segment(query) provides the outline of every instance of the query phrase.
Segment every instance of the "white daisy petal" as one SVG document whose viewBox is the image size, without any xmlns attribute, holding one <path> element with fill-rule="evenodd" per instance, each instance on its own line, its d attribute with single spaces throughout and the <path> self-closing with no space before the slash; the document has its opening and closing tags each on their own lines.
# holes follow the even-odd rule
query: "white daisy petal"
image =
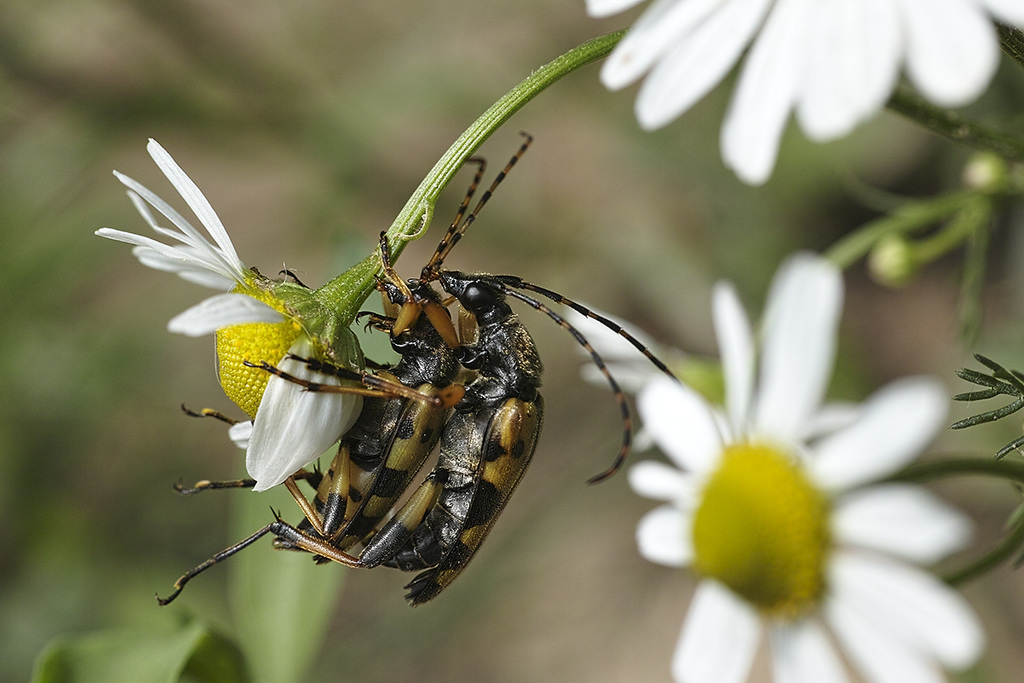
<svg viewBox="0 0 1024 683">
<path fill-rule="evenodd" d="M 664 126 L 686 111 L 722 80 L 734 65 L 758 28 L 771 4 L 769 0 L 726 0 L 707 19 L 698 25 L 660 58 L 642 84 L 636 100 L 637 118 L 643 128 L 651 130 Z"/>
<path fill-rule="evenodd" d="M 586 5 L 588 14 L 593 17 L 604 17 L 618 13 L 639 3 L 642 0 L 586 0 Z"/>
<path fill-rule="evenodd" d="M 602 66 L 601 80 L 608 89 L 617 90 L 633 82 L 649 69 L 654 62 L 677 42 L 686 38 L 688 33 L 711 13 L 715 11 L 722 0 L 688 0 L 682 3 L 675 0 L 654 0 L 615 48 Z"/>
<path fill-rule="evenodd" d="M 824 405 L 818 412 L 811 416 L 804 425 L 800 435 L 801 439 L 806 440 L 816 439 L 844 428 L 856 421 L 862 412 L 859 404 L 851 402 L 831 402 Z"/>
<path fill-rule="evenodd" d="M 748 676 L 760 636 L 759 616 L 751 607 L 716 582 L 705 580 L 697 587 L 672 663 L 674 679 L 688 683 L 741 683 Z"/>
<path fill-rule="evenodd" d="M 940 382 L 930 377 L 915 377 L 895 381 L 874 394 L 863 404 L 861 417 L 849 427 L 824 438 L 817 445 L 810 465 L 812 477 L 821 487 L 831 490 L 850 488 L 892 473 L 918 455 L 943 426 L 949 399 Z"/>
<path fill-rule="evenodd" d="M 839 271 L 825 259 L 802 252 L 790 258 L 779 270 L 771 286 L 763 322 L 764 339 L 761 357 L 760 389 L 754 407 L 754 422 L 757 433 L 787 440 L 798 438 L 804 426 L 821 405 L 834 360 L 836 334 L 842 306 L 843 288 Z"/>
<path fill-rule="evenodd" d="M 721 143 L 723 160 L 746 184 L 761 185 L 768 179 L 774 166 L 783 130 L 789 114 L 799 94 L 805 67 L 804 63 L 811 37 L 810 14 L 805 6 L 818 0 L 777 0 L 747 58 L 722 128 Z"/>
<path fill-rule="evenodd" d="M 250 419 L 231 426 L 228 431 L 229 438 L 235 445 L 242 449 L 247 449 L 251 438 L 253 423 Z"/>
<path fill-rule="evenodd" d="M 1024 27 L 1024 4 L 1017 0 L 980 0 L 980 4 L 985 7 L 993 14 L 1005 23 L 1012 24 L 1019 28 Z"/>
<path fill-rule="evenodd" d="M 637 396 L 637 406 L 645 427 L 663 452 L 685 471 L 700 473 L 706 472 L 714 465 L 722 445 L 719 429 L 711 408 L 697 392 L 668 378 L 656 377 L 649 382 Z"/>
<path fill-rule="evenodd" d="M 673 567 L 682 567 L 688 565 L 691 561 L 693 553 L 691 534 L 692 520 L 672 506 L 661 506 L 646 514 L 638 524 L 636 536 L 639 552 L 647 560 L 660 564 Z"/>
<path fill-rule="evenodd" d="M 179 258 L 170 258 L 147 247 L 136 247 L 131 251 L 141 264 L 153 269 L 174 273 L 184 280 L 209 288 L 223 291 L 232 289 L 235 285 L 236 281 L 210 269 L 204 264 L 195 264 L 184 262 Z M 177 251 L 183 251 L 186 247 L 179 247 Z"/>
<path fill-rule="evenodd" d="M 999 49 L 994 27 L 975 0 L 897 0 L 905 19 L 904 25 L 907 36 L 907 72 L 910 80 L 928 99 L 941 106 L 949 107 L 962 106 L 977 97 L 988 84 L 998 63 Z"/>
<path fill-rule="evenodd" d="M 891 0 L 834 0 L 829 3 L 818 3 L 813 9 L 816 15 L 812 52 L 807 55 L 807 71 L 796 112 L 802 128 L 811 140 L 824 141 L 845 135 L 866 116 L 877 111 L 884 103 L 898 76 L 901 23 Z"/>
<path fill-rule="evenodd" d="M 175 188 L 200 220 L 224 255 L 233 263 L 242 264 L 220 219 L 202 192 L 159 143 L 150 138 L 147 148 L 151 156 Z"/>
<path fill-rule="evenodd" d="M 854 606 L 878 634 L 906 649 L 922 653 L 934 658 L 944 666 L 958 670 L 969 667 L 980 655 L 985 641 L 978 619 L 962 596 L 931 574 L 890 559 L 863 556 L 847 552 L 839 552 L 830 566 L 830 581 L 838 603 Z"/>
<path fill-rule="evenodd" d="M 184 334 L 188 336 L 201 336 L 212 333 L 219 329 L 233 325 L 249 323 L 279 323 L 285 318 L 282 314 L 266 304 L 247 295 L 236 293 L 227 293 L 208 298 L 171 319 L 168 323 L 169 332 Z"/>
<path fill-rule="evenodd" d="M 832 528 L 834 536 L 841 545 L 874 549 L 922 564 L 932 564 L 965 546 L 970 537 L 971 525 L 968 519 L 958 511 L 921 487 L 903 484 L 881 484 L 845 495 L 837 503 L 832 516 Z"/>
<path fill-rule="evenodd" d="M 697 486 L 694 477 L 664 463 L 650 460 L 638 462 L 628 470 L 628 481 L 633 490 L 638 494 L 651 499 L 678 503 L 683 506 L 687 506 L 696 498 Z"/>
<path fill-rule="evenodd" d="M 721 354 L 725 388 L 726 410 L 733 434 L 742 433 L 746 427 L 753 389 L 755 354 L 753 335 L 749 321 L 734 287 L 729 283 L 719 283 L 714 288 L 712 305 L 714 326 Z"/>
<path fill-rule="evenodd" d="M 258 481 L 253 491 L 263 491 L 282 482 L 296 471 L 316 459 L 335 443 L 352 425 L 358 417 L 362 404 L 362 397 L 357 395 L 307 391 L 299 385 L 274 376 L 268 382 L 255 419 L 246 456 L 246 466 L 251 477 Z M 327 384 L 338 384 L 336 379 L 310 370 L 306 364 L 287 356 L 279 365 L 280 369 L 300 378 Z M 308 341 L 301 341 L 291 352 L 305 358 L 311 350 Z"/>
<path fill-rule="evenodd" d="M 770 627 L 768 633 L 772 656 L 773 677 L 775 681 L 787 683 L 844 683 L 848 678 L 839 657 L 820 624 L 814 619 L 807 618 L 794 622 L 785 622 L 776 624 Z"/>
<path fill-rule="evenodd" d="M 840 646 L 847 654 L 851 662 L 870 683 L 945 683 L 945 678 L 934 665 L 929 664 L 921 654 L 877 627 L 877 623 L 863 614 L 854 602 L 841 595 L 826 599 L 823 611 L 827 623 L 836 636 Z"/>
<path fill-rule="evenodd" d="M 176 210 L 150 190 L 136 181 L 114 170 L 114 175 L 129 189 L 128 195 L 136 208 L 150 227 L 159 234 L 189 246 L 191 250 L 185 250 L 195 259 L 199 259 L 208 264 L 210 268 L 238 282 L 243 281 L 245 276 L 245 266 L 234 253 L 233 246 L 230 253 L 223 252 L 204 237 Z M 159 225 L 146 203 L 155 208 L 177 228 L 177 232 Z M 165 246 L 166 249 L 181 249 L 181 247 Z"/>
<path fill-rule="evenodd" d="M 165 265 L 158 268 L 160 269 L 175 272 L 192 268 L 211 269 L 208 259 L 192 250 L 179 246 L 169 246 L 151 238 L 111 228 L 101 228 L 95 232 L 96 235 L 109 239 L 135 245 L 137 249 L 148 250 L 140 252 L 152 258 L 159 257 Z M 178 268 L 173 267 L 175 262 L 181 263 Z M 232 285 L 236 282 L 232 278 Z M 134 252 L 137 256 L 139 252 Z"/>
</svg>

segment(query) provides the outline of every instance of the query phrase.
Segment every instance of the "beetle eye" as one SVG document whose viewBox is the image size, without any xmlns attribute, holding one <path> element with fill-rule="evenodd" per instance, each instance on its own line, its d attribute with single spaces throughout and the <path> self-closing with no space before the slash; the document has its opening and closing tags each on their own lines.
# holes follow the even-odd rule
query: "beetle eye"
<svg viewBox="0 0 1024 683">
<path fill-rule="evenodd" d="M 491 288 L 474 283 L 467 286 L 461 298 L 462 302 L 468 307 L 475 309 L 490 307 L 496 302 L 497 298 L 496 292 Z"/>
</svg>

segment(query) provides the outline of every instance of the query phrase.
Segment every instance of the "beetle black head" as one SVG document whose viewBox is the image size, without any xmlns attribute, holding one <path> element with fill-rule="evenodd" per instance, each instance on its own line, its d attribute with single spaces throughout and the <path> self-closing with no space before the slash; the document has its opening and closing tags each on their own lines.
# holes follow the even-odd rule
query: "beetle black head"
<svg viewBox="0 0 1024 683">
<path fill-rule="evenodd" d="M 456 297 L 462 306 L 476 317 L 478 324 L 487 324 L 504 318 L 511 314 L 511 308 L 505 303 L 506 289 L 503 284 L 489 276 L 477 274 L 470 275 L 457 271 L 442 271 L 439 277 L 440 284 L 446 292 Z"/>
</svg>

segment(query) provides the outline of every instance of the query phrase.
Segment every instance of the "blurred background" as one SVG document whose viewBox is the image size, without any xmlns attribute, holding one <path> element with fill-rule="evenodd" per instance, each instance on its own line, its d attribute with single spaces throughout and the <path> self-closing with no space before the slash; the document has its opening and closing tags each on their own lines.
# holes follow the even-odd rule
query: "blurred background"
<svg viewBox="0 0 1024 683">
<path fill-rule="evenodd" d="M 294 522 L 299 512 L 285 499 L 257 499 L 255 517 L 239 518 L 237 500 L 258 497 L 236 490 L 183 498 L 171 491 L 173 482 L 243 476 L 243 458 L 216 423 L 185 418 L 179 405 L 234 410 L 215 381 L 212 338 L 190 339 L 166 333 L 166 321 L 210 292 L 139 265 L 126 247 L 92 235 L 101 226 L 147 231 L 110 170 L 129 174 L 184 211 L 183 204 L 145 152 L 147 137 L 158 139 L 203 190 L 227 226 L 242 259 L 268 275 L 286 267 L 315 287 L 367 255 L 433 163 L 472 120 L 533 69 L 591 37 L 626 26 L 636 13 L 602 21 L 587 19 L 582 2 L 372 2 L 184 0 L 7 0 L 0 5 L 0 388 L 0 680 L 27 680 L 38 652 L 55 637 L 111 629 L 157 632 L 197 617 L 231 639 L 240 620 L 229 590 L 230 562 L 205 573 L 169 608 L 154 603 L 181 573 L 269 521 L 272 503 Z M 719 162 L 718 133 L 730 88 L 720 88 L 681 119 L 653 135 L 639 130 L 632 115 L 633 91 L 608 93 L 593 65 L 563 80 L 525 108 L 480 150 L 497 170 L 529 131 L 536 141 L 447 263 L 453 268 L 515 274 L 635 322 L 665 346 L 713 357 L 709 293 L 715 279 L 732 278 L 755 314 L 775 267 L 795 248 L 821 250 L 878 213 L 865 187 L 922 197 L 956 186 L 967 153 L 887 113 L 839 143 L 818 147 L 790 130 L 773 179 L 763 188 L 744 187 Z M 632 539 L 637 520 L 655 504 L 632 494 L 623 475 L 593 488 L 583 482 L 610 464 L 621 438 L 617 409 L 608 391 L 581 381 L 578 349 L 559 328 L 529 310 L 522 312 L 545 357 L 547 414 L 543 439 L 524 482 L 469 570 L 437 601 L 412 611 L 401 597 L 406 575 L 321 566 L 309 610 L 328 613 L 322 649 L 315 646 L 309 680 L 665 680 L 692 586 L 685 574 L 641 560 Z M 899 290 L 881 288 L 856 265 L 847 275 L 848 295 L 833 396 L 860 399 L 892 377 L 936 373 L 956 392 L 969 389 L 952 374 L 977 351 L 1022 368 L 1021 217 L 1009 211 L 993 237 L 980 339 L 967 347 L 958 335 L 957 298 L 961 254 L 955 253 Z M 990 643 L 985 659 L 961 681 L 1014 681 L 1024 669 L 1024 576 L 1002 567 L 964 589 L 984 619 Z M 961 480 L 938 488 L 978 520 L 980 549 L 994 542 L 1017 496 L 1009 486 Z M 971 112 L 1001 123 L 1024 108 L 1024 73 L 1006 63 L 988 94 Z M 1020 434 L 1014 420 L 941 438 L 935 452 L 986 455 Z M 398 272 L 414 274 L 429 255 L 470 180 L 464 171 L 441 199 L 431 233 L 403 253 Z M 263 563 L 284 562 L 265 540 L 233 560 Z M 950 421 L 971 412 L 953 405 Z M 251 601 L 279 599 L 274 590 Z"/>
</svg>

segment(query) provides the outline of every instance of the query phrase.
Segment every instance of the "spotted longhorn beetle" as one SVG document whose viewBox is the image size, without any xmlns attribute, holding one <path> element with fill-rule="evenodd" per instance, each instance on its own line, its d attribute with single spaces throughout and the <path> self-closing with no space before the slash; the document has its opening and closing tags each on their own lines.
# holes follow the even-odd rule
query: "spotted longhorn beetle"
<svg viewBox="0 0 1024 683">
<path fill-rule="evenodd" d="M 613 465 L 589 481 L 602 481 L 620 468 L 631 446 L 631 419 L 625 396 L 600 357 L 579 331 L 545 304 L 519 290 L 535 292 L 601 323 L 626 339 L 666 374 L 675 377 L 653 353 L 616 323 L 559 294 L 512 276 L 463 273 L 442 268 L 443 261 L 474 220 L 504 177 L 530 145 L 532 138 L 524 133 L 525 141 L 467 217 L 466 211 L 487 166 L 483 160 L 473 159 L 479 168 L 453 222 L 420 275 L 406 284 L 403 304 L 389 326 L 393 338 L 429 322 L 443 339 L 454 333 L 449 318 L 436 315 L 438 298 L 428 284 L 436 280 L 476 323 L 473 333 L 462 323 L 464 343 L 453 349 L 459 364 L 477 373 L 442 429 L 440 460 L 404 505 L 377 532 L 364 535 L 365 526 L 339 538 L 327 522 L 316 523 L 328 516 L 309 509 L 305 523 L 297 528 L 279 519 L 182 576 L 175 585 L 175 593 L 161 603 L 170 602 L 190 578 L 270 533 L 278 547 L 309 551 L 321 561 L 334 561 L 350 567 L 370 568 L 382 565 L 419 573 L 407 586 L 407 599 L 415 606 L 436 597 L 463 571 L 486 537 L 528 467 L 536 447 L 543 420 L 543 399 L 538 390 L 543 367 L 533 339 L 506 301 L 509 295 L 545 314 L 571 334 L 586 349 L 612 388 L 622 415 L 623 441 Z M 333 468 L 320 480 L 318 490 L 343 488 L 335 473 Z M 310 390 L 334 390 L 293 378 L 268 365 L 264 369 L 305 385 Z M 317 495 L 320 510 L 332 510 L 330 493 Z M 346 551 L 361 540 L 366 545 L 357 558 Z M 381 260 L 388 265 L 387 243 L 381 235 Z"/>
</svg>

